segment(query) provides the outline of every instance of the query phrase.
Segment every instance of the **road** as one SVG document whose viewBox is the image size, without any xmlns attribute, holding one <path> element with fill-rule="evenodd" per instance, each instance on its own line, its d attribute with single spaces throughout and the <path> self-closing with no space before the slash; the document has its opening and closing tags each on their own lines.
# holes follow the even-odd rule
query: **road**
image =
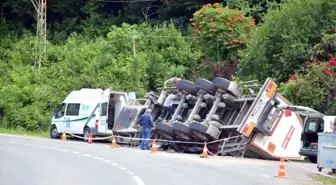
<svg viewBox="0 0 336 185">
<path fill-rule="evenodd" d="M 201 158 L 195 155 L 179 154 L 173 154 L 162 152 L 152 153 L 133 148 L 129 148 L 123 147 L 116 149 L 111 148 L 109 144 L 90 144 L 79 141 L 69 141 L 63 142 L 59 140 L 55 140 L 29 137 L 4 135 L 0 134 L 0 185 L 59 185 L 63 184 L 80 185 L 112 184 L 125 185 L 179 185 L 183 184 L 204 185 L 219 185 L 223 184 L 238 185 L 289 185 L 293 184 L 298 185 L 309 185 L 314 184 L 305 170 L 303 170 L 292 163 L 286 163 L 286 170 L 287 178 L 278 178 L 274 177 L 277 173 L 279 166 L 279 162 L 249 159 L 241 159 L 217 157 Z M 315 169 L 315 165 L 298 163 L 306 168 Z"/>
</svg>

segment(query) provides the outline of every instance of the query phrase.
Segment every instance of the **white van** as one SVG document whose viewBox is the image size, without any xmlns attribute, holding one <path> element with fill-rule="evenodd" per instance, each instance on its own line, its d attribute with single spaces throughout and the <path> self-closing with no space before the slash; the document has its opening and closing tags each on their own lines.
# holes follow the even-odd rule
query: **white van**
<svg viewBox="0 0 336 185">
<path fill-rule="evenodd" d="M 279 107 L 282 109 L 292 111 L 297 113 L 305 117 L 304 126 L 304 127 L 301 134 L 301 145 L 299 154 L 303 156 L 306 156 L 310 162 L 315 163 L 317 162 L 318 144 L 318 133 L 321 132 L 333 132 L 333 128 L 334 130 L 333 126 L 336 116 L 328 116 L 308 107 L 300 106 L 282 106 L 284 107 Z"/>
<path fill-rule="evenodd" d="M 125 105 L 129 105 L 136 100 L 135 92 L 128 93 L 124 92 L 112 91 L 111 88 L 105 90 L 99 89 L 90 89 L 84 88 L 80 90 L 72 91 L 65 99 L 57 111 L 53 113 L 53 116 L 51 121 L 50 138 L 59 138 L 61 133 L 65 132 L 77 135 L 84 135 L 85 138 L 88 138 L 90 133 L 94 136 L 101 136 L 112 135 L 112 131 L 115 121 Z"/>
</svg>

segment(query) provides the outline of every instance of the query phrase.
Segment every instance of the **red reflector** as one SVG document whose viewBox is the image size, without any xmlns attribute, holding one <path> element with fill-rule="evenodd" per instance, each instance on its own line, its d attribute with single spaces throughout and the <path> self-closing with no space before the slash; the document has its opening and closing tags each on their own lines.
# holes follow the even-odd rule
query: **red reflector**
<svg viewBox="0 0 336 185">
<path fill-rule="evenodd" d="M 98 128 L 99 122 L 99 120 L 96 120 L 95 125 L 96 128 Z"/>
<path fill-rule="evenodd" d="M 269 91 L 270 91 L 274 83 L 272 80 L 268 85 L 266 90 Z"/>
<path fill-rule="evenodd" d="M 285 111 L 285 117 L 290 117 L 292 115 L 291 112 L 292 111 L 286 110 Z"/>
</svg>

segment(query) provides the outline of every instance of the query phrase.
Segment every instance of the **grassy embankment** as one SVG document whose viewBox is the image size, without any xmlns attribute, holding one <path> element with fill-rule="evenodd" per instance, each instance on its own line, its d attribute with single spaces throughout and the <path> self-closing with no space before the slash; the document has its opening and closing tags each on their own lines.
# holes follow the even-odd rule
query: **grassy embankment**
<svg viewBox="0 0 336 185">
<path fill-rule="evenodd" d="M 49 137 L 49 133 L 47 132 L 35 132 L 29 131 L 22 129 L 12 129 L 0 128 L 0 133 L 7 134 L 20 135 L 29 136 L 42 137 L 46 138 Z"/>
<path fill-rule="evenodd" d="M 336 183 L 336 174 L 335 176 L 334 174 L 335 178 L 326 177 L 318 175 L 319 176 L 315 176 L 314 179 L 319 182 L 320 182 L 324 185 L 335 185 Z"/>
</svg>

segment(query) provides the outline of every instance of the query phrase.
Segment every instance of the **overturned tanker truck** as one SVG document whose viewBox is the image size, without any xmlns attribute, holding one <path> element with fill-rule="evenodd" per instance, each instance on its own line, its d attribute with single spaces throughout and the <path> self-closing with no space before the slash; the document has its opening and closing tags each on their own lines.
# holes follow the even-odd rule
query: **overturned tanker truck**
<svg viewBox="0 0 336 185">
<path fill-rule="evenodd" d="M 146 108 L 151 108 L 153 117 L 156 124 L 154 131 L 153 137 L 164 140 L 190 142 L 186 143 L 162 142 L 161 146 L 170 147 L 180 152 L 200 152 L 204 146 L 194 142 L 208 142 L 208 150 L 217 155 L 243 156 L 247 157 L 269 159 L 276 159 L 280 157 L 285 157 L 291 159 L 301 160 L 305 157 L 299 155 L 300 145 L 300 138 L 303 127 L 303 122 L 299 115 L 295 113 L 290 114 L 284 110 L 280 109 L 279 106 L 284 105 L 291 105 L 286 99 L 276 92 L 277 84 L 269 78 L 265 82 L 263 85 L 258 85 L 256 81 L 244 82 L 239 86 L 235 83 L 224 78 L 218 77 L 211 82 L 205 79 L 197 79 L 194 83 L 187 80 L 180 80 L 176 88 L 162 89 L 160 96 L 153 93 L 148 93 L 148 99 L 151 101 L 145 105 L 140 105 L 143 109 L 136 108 L 132 105 L 124 107 L 113 130 L 114 134 L 125 136 L 140 137 L 138 129 L 135 129 L 137 120 Z M 163 120 L 159 119 L 164 101 L 167 95 L 175 91 L 180 95 L 173 105 L 173 115 L 168 119 Z M 138 146 L 139 142 L 131 139 L 118 138 L 117 142 L 124 143 L 131 143 Z M 246 90 L 251 93 L 248 95 L 243 95 Z"/>
</svg>

